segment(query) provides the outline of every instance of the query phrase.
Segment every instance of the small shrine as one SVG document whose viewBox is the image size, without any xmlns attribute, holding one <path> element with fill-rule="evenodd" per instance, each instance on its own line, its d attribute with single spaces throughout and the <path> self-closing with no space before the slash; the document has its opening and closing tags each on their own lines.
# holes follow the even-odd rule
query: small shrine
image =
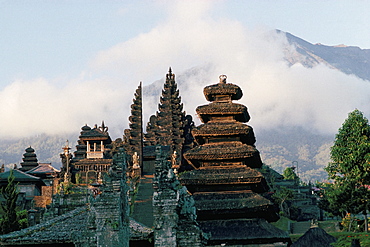
<svg viewBox="0 0 370 247">
<path fill-rule="evenodd" d="M 246 106 L 232 102 L 241 98 L 243 94 L 239 86 L 226 82 L 226 76 L 221 74 L 219 83 L 204 88 L 204 96 L 212 103 L 197 107 L 196 111 L 203 124 L 192 129 L 192 133 L 198 145 L 183 154 L 194 170 L 179 174 L 181 183 L 186 186 L 194 198 L 197 211 L 197 220 L 202 230 L 210 236 L 207 245 L 212 246 L 220 245 L 235 246 L 264 246 L 268 244 L 282 244 L 278 246 L 286 246 L 290 241 L 288 234 L 268 223 L 279 219 L 272 202 L 264 197 L 263 193 L 269 190 L 268 186 L 264 177 L 258 169 L 263 165 L 258 151 L 255 146 L 255 137 L 252 127 L 243 124 L 251 120 Z"/>
<path fill-rule="evenodd" d="M 112 156 L 111 152 L 112 146 L 112 141 L 108 132 L 108 128 L 103 121 L 101 127 L 96 125 L 92 128 L 87 125 L 82 126 L 77 146 L 73 156 L 69 152 L 68 143 L 64 149 L 64 153 L 60 155 L 62 159 L 63 167 L 62 172 L 63 170 L 64 175 L 67 170 L 70 175 L 64 177 L 71 176 L 72 182 L 76 182 L 75 177 L 78 174 L 80 181 L 77 182 L 84 183 L 96 182 L 103 173 L 107 173 L 112 162 Z"/>
</svg>

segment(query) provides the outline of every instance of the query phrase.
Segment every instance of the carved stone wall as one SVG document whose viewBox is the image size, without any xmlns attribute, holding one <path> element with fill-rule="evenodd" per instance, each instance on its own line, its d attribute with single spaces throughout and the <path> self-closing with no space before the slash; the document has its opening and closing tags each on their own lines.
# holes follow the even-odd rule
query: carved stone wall
<svg viewBox="0 0 370 247">
<path fill-rule="evenodd" d="M 180 184 L 176 175 L 171 167 L 171 163 L 165 159 L 168 156 L 163 154 L 160 146 L 157 146 L 156 151 L 155 174 L 153 184 L 154 188 L 153 203 L 154 229 L 155 247 L 168 247 L 172 246 L 187 247 L 197 247 L 204 246 L 205 238 L 196 221 L 196 213 L 193 199 L 185 187 Z"/>
</svg>

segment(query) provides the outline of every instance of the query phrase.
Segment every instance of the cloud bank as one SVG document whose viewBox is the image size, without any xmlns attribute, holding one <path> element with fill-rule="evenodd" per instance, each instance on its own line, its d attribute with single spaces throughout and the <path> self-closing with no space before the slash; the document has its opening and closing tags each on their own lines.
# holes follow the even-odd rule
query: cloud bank
<svg viewBox="0 0 370 247">
<path fill-rule="evenodd" d="M 182 82 L 179 86 L 181 96 L 187 113 L 194 115 L 196 106 L 207 103 L 202 93 L 204 86 L 218 82 L 218 76 L 225 73 L 228 77 L 228 81 L 239 85 L 245 94 L 240 102 L 248 106 L 252 119 L 250 123 L 255 129 L 269 129 L 285 126 L 301 126 L 312 131 L 329 134 L 335 133 L 349 112 L 357 108 L 364 112 L 367 117 L 370 113 L 370 83 L 321 65 L 309 69 L 297 64 L 290 68 L 285 62 L 283 52 L 288 46 L 285 36 L 265 27 L 249 29 L 237 21 L 212 16 L 213 7 L 210 1 L 182 1 L 165 5 L 168 9 L 168 14 L 165 20 L 150 31 L 100 52 L 94 57 L 85 72 L 81 72 L 81 76 L 73 80 L 56 83 L 42 78 L 14 82 L 0 91 L 0 114 L 3 120 L 0 137 L 7 138 L 27 136 L 40 133 L 55 134 L 77 132 L 86 123 L 91 126 L 104 120 L 110 128 L 112 138 L 121 137 L 123 130 L 128 127 L 128 118 L 134 92 L 141 80 L 145 86 L 159 78 L 163 78 L 170 66 Z M 158 96 L 144 98 L 145 124 L 149 116 L 157 110 Z M 194 67 L 203 68 L 196 73 L 180 76 L 189 69 Z"/>
</svg>

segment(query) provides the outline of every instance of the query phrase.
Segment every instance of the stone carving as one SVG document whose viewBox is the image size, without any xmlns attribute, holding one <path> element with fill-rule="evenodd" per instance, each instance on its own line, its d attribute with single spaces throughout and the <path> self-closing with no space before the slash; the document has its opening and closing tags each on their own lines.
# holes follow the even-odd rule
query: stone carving
<svg viewBox="0 0 370 247">
<path fill-rule="evenodd" d="M 179 173 L 178 172 L 179 167 L 180 167 L 178 163 L 178 156 L 176 151 L 175 150 L 171 156 L 171 160 L 172 168 L 175 174 Z"/>
<path fill-rule="evenodd" d="M 159 247 L 166 246 L 191 247 L 189 246 L 199 247 L 204 246 L 206 237 L 200 229 L 196 221 L 196 211 L 193 198 L 187 191 L 186 187 L 180 185 L 179 181 L 172 168 L 171 169 L 172 163 L 166 160 L 167 155 L 162 153 L 161 146 L 157 146 L 156 149 L 155 174 L 153 182 L 153 186 L 155 191 L 153 195 L 153 205 L 155 240 L 155 246 Z"/>
<path fill-rule="evenodd" d="M 139 169 L 140 167 L 139 160 L 139 156 L 136 151 L 132 157 L 133 163 L 133 168 L 135 169 Z"/>
</svg>

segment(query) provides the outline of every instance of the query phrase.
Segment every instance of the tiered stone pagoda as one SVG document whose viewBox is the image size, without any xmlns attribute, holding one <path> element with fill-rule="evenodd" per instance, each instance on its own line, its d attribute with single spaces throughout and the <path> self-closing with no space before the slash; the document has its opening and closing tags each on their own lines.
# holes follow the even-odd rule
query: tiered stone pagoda
<svg viewBox="0 0 370 247">
<path fill-rule="evenodd" d="M 37 156 L 34 149 L 31 146 L 25 149 L 26 153 L 23 154 L 24 157 L 22 158 L 23 162 L 21 163 L 21 167 L 22 168 L 18 169 L 24 172 L 28 171 L 38 166 L 39 165 L 38 162 Z"/>
<path fill-rule="evenodd" d="M 258 170 L 262 165 L 259 153 L 255 146 L 255 137 L 252 127 L 242 124 L 250 120 L 246 106 L 231 102 L 235 100 L 239 100 L 242 96 L 242 91 L 239 86 L 226 82 L 226 76 L 222 75 L 218 84 L 211 85 L 204 88 L 204 95 L 210 104 L 197 107 L 196 111 L 203 124 L 193 129 L 192 134 L 199 145 L 185 153 L 184 156 L 194 168 L 194 170 L 180 174 L 180 180 L 192 194 L 196 204 L 198 221 L 202 230 L 210 236 L 208 246 L 218 246 L 224 244 L 228 246 L 264 246 L 268 244 L 281 244 L 290 242 L 288 234 L 268 223 L 279 218 L 272 203 L 261 195 L 269 189 L 264 177 Z"/>
</svg>

